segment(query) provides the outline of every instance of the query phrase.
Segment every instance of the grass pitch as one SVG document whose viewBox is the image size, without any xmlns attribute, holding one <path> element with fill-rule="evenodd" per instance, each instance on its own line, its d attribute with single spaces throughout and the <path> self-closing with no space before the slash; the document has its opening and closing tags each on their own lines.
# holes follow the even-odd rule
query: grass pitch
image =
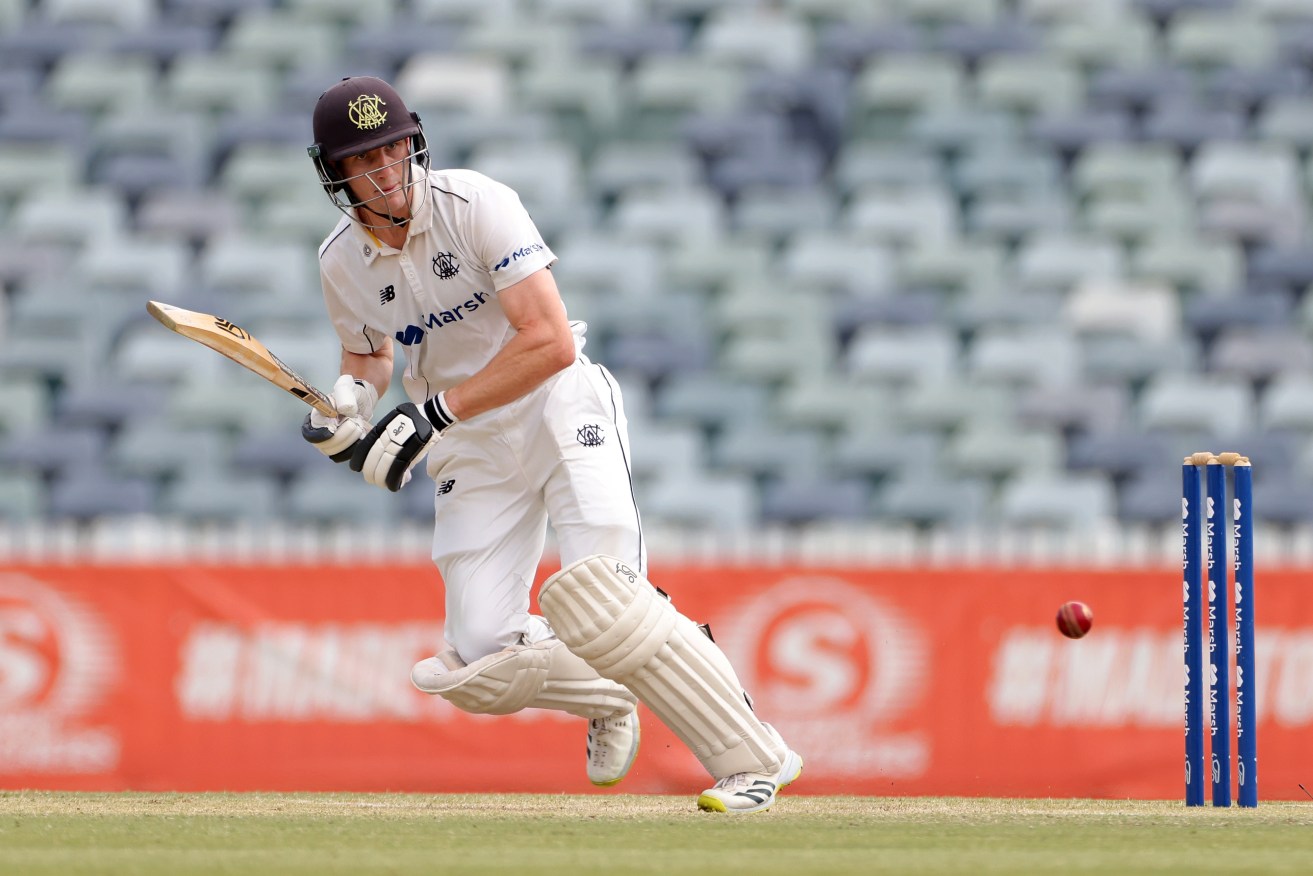
<svg viewBox="0 0 1313 876">
<path fill-rule="evenodd" d="M 316 874 L 562 874 L 744 873 L 762 874 L 1189 873 L 1307 873 L 1313 864 L 1313 801 L 1264 803 L 1256 810 L 1186 809 L 1180 802 L 783 796 L 771 812 L 739 817 L 698 813 L 691 796 L 411 795 L 383 794 L 108 794 L 0 791 L 0 874 L 75 876 L 79 874 Z"/>
</svg>

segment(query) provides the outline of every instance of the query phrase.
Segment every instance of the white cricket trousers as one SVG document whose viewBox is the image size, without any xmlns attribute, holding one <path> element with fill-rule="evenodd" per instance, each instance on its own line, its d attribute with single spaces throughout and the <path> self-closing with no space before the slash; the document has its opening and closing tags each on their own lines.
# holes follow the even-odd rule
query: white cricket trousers
<svg viewBox="0 0 1313 876">
<path fill-rule="evenodd" d="M 451 426 L 430 453 L 426 469 L 435 482 L 433 558 L 445 585 L 445 640 L 468 663 L 521 641 L 536 642 L 552 634 L 544 619 L 530 615 L 530 591 L 544 550 L 549 519 L 555 532 L 563 566 L 597 552 L 617 557 L 646 573 L 646 551 L 633 490 L 626 419 L 618 383 L 605 368 L 582 357 L 520 400 Z"/>
</svg>

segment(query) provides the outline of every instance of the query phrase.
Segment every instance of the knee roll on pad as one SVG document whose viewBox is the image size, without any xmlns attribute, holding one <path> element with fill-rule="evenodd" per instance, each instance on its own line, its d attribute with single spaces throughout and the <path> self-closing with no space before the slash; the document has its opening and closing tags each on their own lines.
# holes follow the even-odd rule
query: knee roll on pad
<svg viewBox="0 0 1313 876">
<path fill-rule="evenodd" d="M 452 649 L 420 662 L 412 669 L 411 678 L 413 685 L 423 692 L 440 696 L 465 712 L 478 714 L 510 714 L 526 708 L 556 709 L 587 718 L 602 718 L 625 714 L 633 710 L 637 698 L 622 686 L 604 678 L 568 651 L 559 639 L 547 639 L 530 645 L 517 645 L 484 657 L 467 666 Z"/>
<path fill-rule="evenodd" d="M 683 740 L 713 776 L 719 778 L 741 772 L 777 772 L 786 750 L 756 717 L 727 658 L 693 621 L 683 615 L 645 579 L 616 558 L 595 555 L 579 561 L 546 580 L 538 597 L 545 617 L 568 648 L 603 676 L 625 686 Z"/>
</svg>

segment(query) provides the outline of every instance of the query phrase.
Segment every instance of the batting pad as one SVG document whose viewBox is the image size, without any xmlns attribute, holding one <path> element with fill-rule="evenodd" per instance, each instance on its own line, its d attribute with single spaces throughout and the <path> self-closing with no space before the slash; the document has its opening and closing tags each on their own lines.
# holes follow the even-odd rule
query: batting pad
<svg viewBox="0 0 1313 876">
<path fill-rule="evenodd" d="M 466 665 L 452 649 L 416 664 L 411 671 L 412 684 L 423 692 L 441 696 L 463 711 L 479 714 L 510 714 L 526 708 L 556 709 L 587 718 L 605 718 L 629 713 L 635 707 L 636 697 L 622 686 L 601 677 L 583 661 L 571 654 L 559 639 L 547 639 L 533 644 L 513 646 Z"/>
<path fill-rule="evenodd" d="M 777 773 L 786 750 L 781 741 L 769 732 L 751 709 L 735 673 L 727 658 L 693 621 L 681 614 L 644 578 L 615 558 L 595 554 L 564 569 L 545 581 L 539 595 L 540 608 L 560 639 L 602 676 L 624 685 L 684 742 L 716 780 L 737 773 Z"/>
</svg>

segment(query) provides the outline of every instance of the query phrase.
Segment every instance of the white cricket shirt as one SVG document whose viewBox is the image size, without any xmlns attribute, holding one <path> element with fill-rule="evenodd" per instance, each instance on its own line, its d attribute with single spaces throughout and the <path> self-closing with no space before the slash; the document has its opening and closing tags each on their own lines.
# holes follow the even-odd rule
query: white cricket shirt
<svg viewBox="0 0 1313 876">
<path fill-rule="evenodd" d="M 482 369 L 515 333 L 500 305 L 497 293 L 556 261 L 514 190 L 473 170 L 429 170 L 423 201 L 411 222 L 409 234 L 401 251 L 382 244 L 367 230 L 344 216 L 319 249 L 321 280 L 328 313 L 345 350 L 360 354 L 374 353 L 389 336 L 404 351 L 406 362 L 403 384 L 407 396 L 417 405 Z M 584 324 L 575 323 L 576 347 L 582 347 Z"/>
</svg>

